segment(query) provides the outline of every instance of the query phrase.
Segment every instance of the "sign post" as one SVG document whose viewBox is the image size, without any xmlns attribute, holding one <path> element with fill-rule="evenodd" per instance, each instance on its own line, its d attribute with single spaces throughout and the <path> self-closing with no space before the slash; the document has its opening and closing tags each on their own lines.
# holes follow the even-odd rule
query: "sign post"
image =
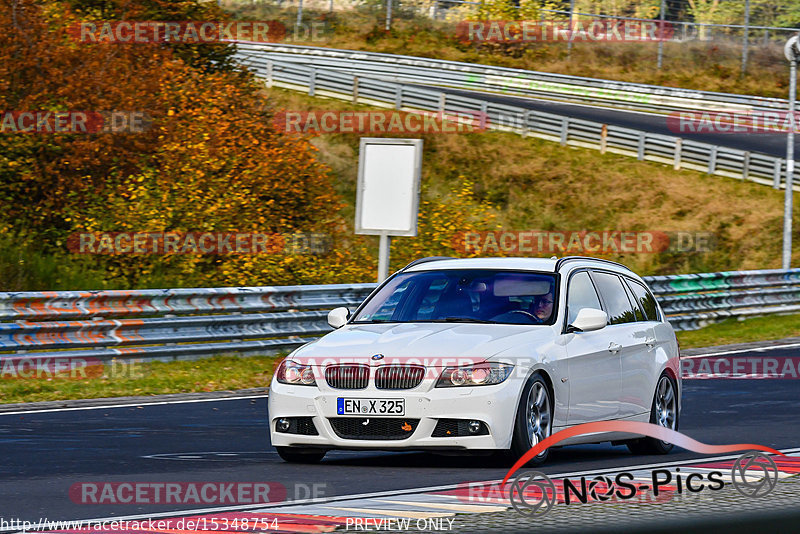
<svg viewBox="0 0 800 534">
<path fill-rule="evenodd" d="M 789 128 L 787 134 L 785 195 L 782 264 L 782 269 L 789 269 L 791 264 L 792 242 L 792 212 L 793 202 L 792 195 L 793 191 L 794 151 L 795 108 L 797 72 L 797 64 L 800 59 L 800 35 L 795 35 L 786 42 L 784 53 L 790 64 L 790 81 L 788 113 L 789 117 Z"/>
<path fill-rule="evenodd" d="M 378 283 L 388 278 L 390 251 L 390 236 L 416 236 L 423 143 L 422 139 L 361 138 L 360 143 L 356 209 L 355 234 L 380 235 L 378 270 Z"/>
</svg>

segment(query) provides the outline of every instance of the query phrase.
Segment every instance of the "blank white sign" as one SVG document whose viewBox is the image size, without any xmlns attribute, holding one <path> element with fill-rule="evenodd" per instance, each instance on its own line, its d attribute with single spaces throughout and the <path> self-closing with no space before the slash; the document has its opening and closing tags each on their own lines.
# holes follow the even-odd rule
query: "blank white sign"
<svg viewBox="0 0 800 534">
<path fill-rule="evenodd" d="M 391 235 L 416 235 L 421 142 L 408 143 L 415 140 L 401 140 L 381 139 L 379 144 L 362 139 L 356 229 L 357 233 L 375 234 L 384 233 Z"/>
</svg>

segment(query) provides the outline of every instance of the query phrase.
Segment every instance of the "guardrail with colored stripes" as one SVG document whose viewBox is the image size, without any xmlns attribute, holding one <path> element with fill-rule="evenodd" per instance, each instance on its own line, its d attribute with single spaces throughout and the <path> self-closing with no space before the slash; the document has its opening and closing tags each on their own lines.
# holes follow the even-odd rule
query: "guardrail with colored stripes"
<svg viewBox="0 0 800 534">
<path fill-rule="evenodd" d="M 629 109 L 660 112 L 671 111 L 729 111 L 750 112 L 758 110 L 788 110 L 788 103 L 785 99 L 687 89 L 601 79 L 412 56 L 277 43 L 258 43 L 241 41 L 236 43 L 240 59 L 255 57 L 331 70 L 347 74 L 403 83 L 414 83 L 528 96 L 609 106 L 617 105 Z"/>
<path fill-rule="evenodd" d="M 410 83 L 406 77 L 394 75 L 403 71 L 402 64 L 380 63 L 373 65 L 368 61 L 376 54 L 352 52 L 352 56 L 364 56 L 365 70 L 352 71 L 346 61 L 338 68 L 333 68 L 340 60 L 335 54 L 344 51 L 308 48 L 315 54 L 308 57 L 275 52 L 277 45 L 263 44 L 247 48 L 239 42 L 238 60 L 265 81 L 266 85 L 304 92 L 311 96 L 325 97 L 378 107 L 409 111 L 432 111 L 455 116 L 466 113 L 481 117 L 482 123 L 490 129 L 508 131 L 570 145 L 610 152 L 670 165 L 676 170 L 687 169 L 754 182 L 780 188 L 786 164 L 783 159 L 771 155 L 701 142 L 549 113 L 493 101 L 488 94 L 478 92 L 459 94 L 432 86 L 433 74 L 420 74 L 420 82 Z M 468 71 L 457 71 L 439 76 L 473 77 L 486 89 L 486 81 Z M 405 68 L 416 69 L 415 61 L 429 62 L 421 58 L 407 58 L 414 61 Z M 665 93 L 658 98 L 673 98 Z M 425 88 L 421 86 L 422 79 L 427 80 Z M 288 49 L 303 48 L 279 45 Z M 800 185 L 795 184 L 794 189 L 800 191 Z M 331 59 L 324 54 L 334 54 Z M 706 109 L 713 109 L 709 102 Z"/>
<path fill-rule="evenodd" d="M 102 360 L 133 358 L 161 360 L 192 359 L 221 354 L 267 354 L 289 350 L 317 338 L 331 330 L 326 321 L 327 310 L 340 306 L 356 307 L 375 288 L 377 284 L 334 284 L 332 285 L 119 291 L 83 291 L 0 293 L 0 357 L 35 359 L 62 357 L 96 358 Z M 679 330 L 695 329 L 731 317 L 800 312 L 800 269 L 746 271 L 645 277 L 673 326 Z"/>
</svg>

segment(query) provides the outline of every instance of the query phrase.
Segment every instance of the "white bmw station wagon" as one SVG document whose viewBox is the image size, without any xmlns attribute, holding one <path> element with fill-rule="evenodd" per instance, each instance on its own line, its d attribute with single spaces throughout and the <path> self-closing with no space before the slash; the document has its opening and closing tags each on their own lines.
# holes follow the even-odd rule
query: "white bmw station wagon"
<svg viewBox="0 0 800 534">
<path fill-rule="evenodd" d="M 556 258 L 426 258 L 413 262 L 382 283 L 354 312 L 342 307 L 330 311 L 327 322 L 336 330 L 294 351 L 281 363 L 272 381 L 268 402 L 271 441 L 283 459 L 290 462 L 318 462 L 330 449 L 431 450 L 447 451 L 496 450 L 515 460 L 552 433 L 580 423 L 613 420 L 651 422 L 677 431 L 681 397 L 679 350 L 675 334 L 645 282 L 626 267 L 610 261 L 580 257 Z M 574 437 L 559 444 L 613 441 L 626 444 L 635 453 L 668 453 L 671 444 L 632 434 L 605 433 Z M 544 462 L 549 452 L 544 451 L 530 463 Z"/>
</svg>

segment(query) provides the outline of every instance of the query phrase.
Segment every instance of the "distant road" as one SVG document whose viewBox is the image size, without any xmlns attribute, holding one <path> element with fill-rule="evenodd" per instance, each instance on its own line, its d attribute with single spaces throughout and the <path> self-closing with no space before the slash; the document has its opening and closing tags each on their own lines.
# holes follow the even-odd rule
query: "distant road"
<svg viewBox="0 0 800 534">
<path fill-rule="evenodd" d="M 434 86 L 418 85 L 425 88 L 457 95 L 468 96 L 480 95 L 482 99 L 504 104 L 596 122 L 671 136 L 679 137 L 741 150 L 764 153 L 774 156 L 785 157 L 786 149 L 786 135 L 778 134 L 732 133 L 703 134 L 679 133 L 668 130 L 666 116 L 634 111 L 615 110 L 585 105 L 560 103 L 528 97 L 502 95 Z M 796 136 L 795 153 L 800 153 L 800 136 Z"/>
</svg>

